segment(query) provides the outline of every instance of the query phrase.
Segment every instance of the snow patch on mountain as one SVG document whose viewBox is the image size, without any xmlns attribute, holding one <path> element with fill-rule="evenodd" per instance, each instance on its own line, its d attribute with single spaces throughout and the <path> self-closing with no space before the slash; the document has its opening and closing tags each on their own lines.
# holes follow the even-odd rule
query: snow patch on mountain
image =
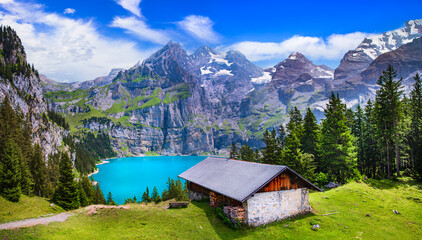
<svg viewBox="0 0 422 240">
<path fill-rule="evenodd" d="M 229 63 L 229 61 L 225 59 L 225 55 L 227 54 L 217 55 L 219 54 L 214 54 L 210 52 L 209 55 L 210 53 L 210 58 L 209 63 L 215 62 L 216 63 L 220 63 L 224 64 L 228 66 L 230 66 L 234 63 Z"/>
<path fill-rule="evenodd" d="M 263 72 L 263 75 L 259 77 L 255 78 L 251 78 L 251 81 L 254 83 L 259 84 L 263 84 L 267 83 L 271 81 L 272 77 L 270 72 Z M 274 67 L 273 69 L 275 69 Z M 275 72 L 274 70 L 273 72 Z"/>
<path fill-rule="evenodd" d="M 230 70 L 223 69 L 221 70 L 216 73 L 215 72 L 215 76 L 219 76 L 226 75 L 233 76 L 233 75 Z"/>
<path fill-rule="evenodd" d="M 201 75 L 212 74 L 212 70 L 211 72 L 210 69 L 212 67 L 207 67 L 205 70 L 205 66 L 204 66 L 200 68 L 201 74 Z"/>
<path fill-rule="evenodd" d="M 334 76 L 334 71 L 332 70 L 327 70 L 322 68 L 318 66 L 316 69 L 319 71 L 319 75 L 315 76 L 318 78 L 333 78 Z"/>
</svg>

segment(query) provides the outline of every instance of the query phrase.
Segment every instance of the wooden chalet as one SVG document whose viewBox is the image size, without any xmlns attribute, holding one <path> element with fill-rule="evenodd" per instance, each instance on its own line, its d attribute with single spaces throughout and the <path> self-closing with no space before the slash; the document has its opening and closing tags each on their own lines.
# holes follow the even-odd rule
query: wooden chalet
<svg viewBox="0 0 422 240">
<path fill-rule="evenodd" d="M 247 223 L 251 225 L 259 225 L 282 219 L 291 216 L 310 211 L 308 189 L 321 191 L 318 187 L 314 185 L 293 170 L 286 166 L 256 163 L 223 158 L 209 157 L 194 166 L 178 176 L 187 180 L 190 193 L 190 200 L 198 200 L 209 197 L 211 206 L 224 206 L 225 213 L 234 221 L 237 219 L 242 219 Z"/>
</svg>

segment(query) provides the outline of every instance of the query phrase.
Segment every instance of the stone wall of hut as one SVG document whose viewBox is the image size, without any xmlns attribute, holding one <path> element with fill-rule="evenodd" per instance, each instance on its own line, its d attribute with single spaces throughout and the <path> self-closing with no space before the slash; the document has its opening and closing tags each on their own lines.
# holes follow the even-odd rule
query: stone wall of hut
<svg viewBox="0 0 422 240">
<path fill-rule="evenodd" d="M 266 224 L 289 217 L 309 212 L 311 208 L 309 204 L 309 191 L 306 188 L 278 191 L 257 193 L 242 204 L 246 211 L 246 222 L 250 225 L 256 226 Z"/>
</svg>

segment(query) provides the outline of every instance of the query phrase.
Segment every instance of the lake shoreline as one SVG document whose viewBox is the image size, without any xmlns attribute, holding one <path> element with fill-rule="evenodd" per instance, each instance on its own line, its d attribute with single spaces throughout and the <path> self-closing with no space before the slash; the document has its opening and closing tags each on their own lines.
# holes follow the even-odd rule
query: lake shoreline
<svg viewBox="0 0 422 240">
<path fill-rule="evenodd" d="M 110 162 L 111 161 L 107 161 L 113 158 L 108 158 L 106 159 L 101 160 L 101 162 L 96 164 L 96 166 L 106 164 Z M 92 177 L 91 176 L 96 174 L 99 173 L 99 169 L 98 168 L 93 172 L 88 174 L 88 177 Z"/>
</svg>

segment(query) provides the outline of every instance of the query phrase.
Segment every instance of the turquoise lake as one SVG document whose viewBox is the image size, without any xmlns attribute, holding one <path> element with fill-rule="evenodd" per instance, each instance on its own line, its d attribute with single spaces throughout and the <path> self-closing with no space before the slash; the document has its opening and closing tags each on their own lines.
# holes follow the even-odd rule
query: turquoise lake
<svg viewBox="0 0 422 240">
<path fill-rule="evenodd" d="M 178 175 L 206 158 L 202 156 L 152 156 L 148 157 L 131 157 L 119 158 L 107 160 L 109 163 L 98 165 L 99 173 L 93 175 L 94 180 L 99 182 L 100 186 L 106 199 L 108 193 L 111 192 L 115 202 L 119 204 L 123 204 L 125 198 L 133 198 L 135 195 L 138 200 L 141 200 L 142 195 L 148 186 L 151 195 L 154 186 L 156 186 L 160 194 L 163 190 L 167 188 L 167 181 L 169 177 L 176 179 Z"/>
</svg>

